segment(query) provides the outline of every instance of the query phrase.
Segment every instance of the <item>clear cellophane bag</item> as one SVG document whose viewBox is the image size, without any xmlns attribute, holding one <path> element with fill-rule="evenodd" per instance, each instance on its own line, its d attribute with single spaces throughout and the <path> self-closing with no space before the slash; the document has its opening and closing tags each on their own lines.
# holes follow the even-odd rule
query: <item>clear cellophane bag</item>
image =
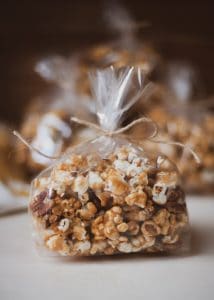
<svg viewBox="0 0 214 300">
<path fill-rule="evenodd" d="M 96 111 L 100 126 L 100 135 L 95 139 L 71 148 L 58 160 L 50 167 L 41 173 L 32 183 L 32 187 L 29 208 L 33 222 L 35 242 L 40 253 L 49 255 L 78 256 L 108 255 L 140 252 L 144 253 L 181 252 L 189 248 L 189 224 L 184 192 L 182 188 L 179 174 L 174 164 L 166 156 L 156 152 L 148 153 L 140 146 L 125 134 L 115 134 L 122 122 L 128 109 L 137 102 L 144 89 L 143 75 L 140 69 L 132 67 L 123 68 L 118 70 L 111 67 L 101 71 L 97 71 L 91 75 L 91 83 L 96 101 Z"/>
</svg>

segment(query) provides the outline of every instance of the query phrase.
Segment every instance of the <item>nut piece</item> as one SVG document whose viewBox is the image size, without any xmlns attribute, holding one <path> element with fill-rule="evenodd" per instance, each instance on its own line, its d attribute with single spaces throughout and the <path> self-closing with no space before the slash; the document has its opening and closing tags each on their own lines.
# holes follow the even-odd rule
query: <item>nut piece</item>
<svg viewBox="0 0 214 300">
<path fill-rule="evenodd" d="M 52 206 L 53 202 L 52 200 L 46 198 L 47 196 L 47 192 L 45 191 L 43 192 L 42 192 L 38 195 L 35 198 L 30 205 L 30 210 L 31 208 L 32 213 L 39 217 L 41 217 L 45 215 L 49 211 Z"/>
</svg>

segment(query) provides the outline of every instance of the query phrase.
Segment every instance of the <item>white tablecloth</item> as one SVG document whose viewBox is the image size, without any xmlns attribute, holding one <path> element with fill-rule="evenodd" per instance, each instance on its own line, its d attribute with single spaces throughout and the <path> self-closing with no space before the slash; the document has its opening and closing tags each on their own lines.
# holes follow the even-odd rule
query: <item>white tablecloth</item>
<svg viewBox="0 0 214 300">
<path fill-rule="evenodd" d="M 214 199 L 210 198 L 188 198 L 188 205 L 192 227 L 192 252 L 182 257 L 149 257 L 141 255 L 78 259 L 39 258 L 33 249 L 30 230 L 29 219 L 26 213 L 1 217 L 0 222 L 0 300 L 14 299 L 31 300 L 36 299 L 59 300 L 70 299 L 74 300 L 85 299 L 101 300 L 110 299 L 124 300 L 139 299 L 153 299 L 158 300 L 165 299 L 210 300 L 214 299 Z"/>
</svg>

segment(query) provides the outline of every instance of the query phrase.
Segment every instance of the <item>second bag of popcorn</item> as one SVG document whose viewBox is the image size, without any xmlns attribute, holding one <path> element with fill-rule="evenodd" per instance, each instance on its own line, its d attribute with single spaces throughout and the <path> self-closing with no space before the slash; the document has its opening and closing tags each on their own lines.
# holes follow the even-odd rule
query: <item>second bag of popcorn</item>
<svg viewBox="0 0 214 300">
<path fill-rule="evenodd" d="M 143 88 L 143 76 L 141 70 L 133 67 L 128 67 L 117 70 L 111 67 L 101 71 L 97 71 L 91 75 L 91 82 L 97 107 L 97 115 L 100 126 L 88 123 L 88 125 L 98 130 L 99 135 L 96 139 L 72 148 L 50 167 L 39 175 L 33 182 L 29 207 L 33 219 L 35 240 L 38 248 L 51 255 L 78 256 L 107 255 L 142 252 L 146 253 L 175 252 L 188 249 L 189 233 L 189 225 L 184 193 L 180 184 L 180 179 L 176 168 L 163 154 L 148 154 L 139 146 L 128 138 L 126 128 L 120 128 L 123 118 L 130 107 L 142 96 Z M 142 127 L 145 127 L 146 118 L 141 118 Z M 130 127 L 136 124 L 132 123 Z"/>
</svg>

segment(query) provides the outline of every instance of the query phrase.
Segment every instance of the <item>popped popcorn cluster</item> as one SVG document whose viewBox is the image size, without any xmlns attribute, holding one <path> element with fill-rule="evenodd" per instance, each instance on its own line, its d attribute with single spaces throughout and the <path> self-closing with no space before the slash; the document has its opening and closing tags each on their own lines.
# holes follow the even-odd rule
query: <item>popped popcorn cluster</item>
<svg viewBox="0 0 214 300">
<path fill-rule="evenodd" d="M 50 170 L 50 174 L 40 176 L 34 180 L 30 209 L 37 234 L 37 242 L 55 254 L 67 256 L 85 256 L 106 254 L 111 255 L 119 253 L 152 252 L 165 252 L 176 251 L 184 246 L 185 238 L 188 234 L 188 217 L 183 192 L 180 186 L 178 174 L 175 169 L 169 167 L 169 162 L 165 157 L 157 156 L 153 159 L 146 156 L 142 149 L 127 143 L 116 147 L 115 150 L 104 156 L 89 150 L 89 155 L 78 151 L 68 154 Z"/>
</svg>

